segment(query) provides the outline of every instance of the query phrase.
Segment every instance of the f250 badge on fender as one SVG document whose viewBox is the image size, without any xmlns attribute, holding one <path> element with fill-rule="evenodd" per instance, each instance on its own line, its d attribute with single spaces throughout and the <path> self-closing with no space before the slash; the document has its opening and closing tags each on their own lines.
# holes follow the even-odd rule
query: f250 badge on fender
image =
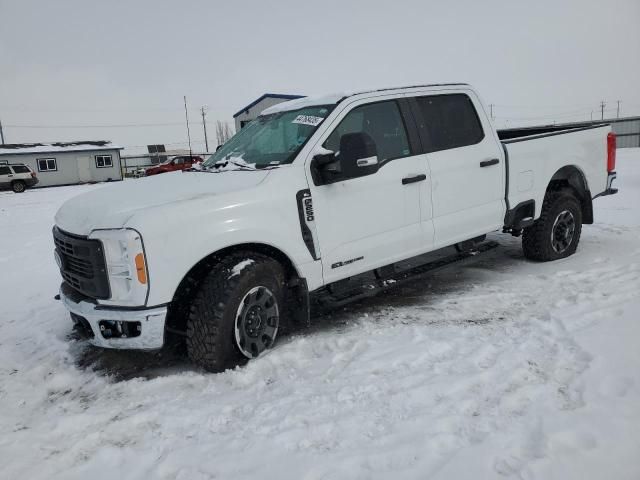
<svg viewBox="0 0 640 480">
<path fill-rule="evenodd" d="M 319 260 L 320 256 L 317 247 L 318 244 L 315 221 L 312 197 L 309 189 L 298 191 L 296 195 L 297 204 L 302 236 L 303 240 L 314 260 Z"/>
<path fill-rule="evenodd" d="M 308 222 L 313 222 L 314 220 L 314 216 L 312 200 L 310 196 L 303 198 L 304 207 L 304 211 L 307 223 Z"/>
</svg>

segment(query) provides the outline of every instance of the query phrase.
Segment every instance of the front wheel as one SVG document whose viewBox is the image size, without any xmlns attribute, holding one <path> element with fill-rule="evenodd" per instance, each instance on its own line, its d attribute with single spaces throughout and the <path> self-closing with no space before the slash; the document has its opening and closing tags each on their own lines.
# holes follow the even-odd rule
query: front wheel
<svg viewBox="0 0 640 480">
<path fill-rule="evenodd" d="M 580 239 L 582 224 L 582 213 L 579 201 L 570 190 L 547 191 L 543 205 L 540 218 L 531 226 L 524 230 L 522 244 L 525 257 L 539 261 L 549 261 L 567 257 L 575 253 Z"/>
<path fill-rule="evenodd" d="M 281 322 L 280 316 L 284 310 L 284 289 L 285 277 L 283 269 L 278 262 L 266 256 L 250 252 L 239 252 L 220 259 L 202 283 L 190 310 L 187 326 L 187 349 L 190 360 L 209 371 L 218 372 L 258 356 L 274 345 Z"/>
</svg>

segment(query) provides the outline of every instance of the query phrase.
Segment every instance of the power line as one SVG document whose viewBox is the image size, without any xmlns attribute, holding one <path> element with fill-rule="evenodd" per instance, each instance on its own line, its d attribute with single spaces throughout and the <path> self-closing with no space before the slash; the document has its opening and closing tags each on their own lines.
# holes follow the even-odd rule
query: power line
<svg viewBox="0 0 640 480">
<path fill-rule="evenodd" d="M 184 103 L 185 115 L 186 123 L 188 138 L 190 156 L 190 160 L 192 160 L 192 151 L 190 134 L 189 123 L 188 113 L 186 96 L 184 96 Z"/>
<path fill-rule="evenodd" d="M 125 112 L 177 112 L 182 110 L 181 107 L 161 107 L 123 108 L 67 108 L 63 107 L 59 108 L 55 107 L 49 108 L 22 106 L 4 104 L 0 106 L 3 110 L 8 111 L 31 112 L 45 112 L 58 113 L 62 112 L 77 113 L 91 113 L 96 112 L 101 113 L 110 112 L 114 113 Z"/>
<path fill-rule="evenodd" d="M 184 125 L 180 122 L 174 122 L 170 123 L 160 123 L 138 124 L 121 124 L 99 125 L 18 125 L 14 124 L 10 125 L 6 125 L 6 127 L 13 128 L 49 129 L 72 128 L 124 128 L 147 127 L 179 126 Z"/>
<path fill-rule="evenodd" d="M 205 115 L 206 116 L 205 110 L 205 106 L 202 106 L 201 109 L 202 120 L 204 132 L 206 151 L 209 151 L 206 123 Z"/>
</svg>

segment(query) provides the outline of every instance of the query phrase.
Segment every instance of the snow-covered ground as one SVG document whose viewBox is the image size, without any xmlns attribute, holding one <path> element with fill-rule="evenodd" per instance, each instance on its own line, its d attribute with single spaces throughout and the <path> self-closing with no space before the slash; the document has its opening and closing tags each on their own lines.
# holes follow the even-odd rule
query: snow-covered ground
<svg viewBox="0 0 640 480">
<path fill-rule="evenodd" d="M 523 260 L 519 239 L 496 234 L 501 247 L 384 295 L 327 315 L 318 315 L 310 331 L 284 339 L 269 354 L 236 370 L 213 376 L 194 369 L 182 356 L 165 352 L 157 355 L 98 351 L 71 337 L 71 323 L 63 307 L 53 299 L 60 281 L 52 255 L 52 216 L 64 200 L 100 185 L 31 190 L 23 194 L 0 192 L 0 477 L 10 479 L 241 479 L 245 478 L 310 479 L 426 478 L 447 479 L 521 478 L 526 479 L 640 479 L 640 153 L 640 149 L 618 151 L 619 195 L 595 200 L 596 225 L 585 226 L 577 254 L 561 262 L 538 264 Z"/>
</svg>

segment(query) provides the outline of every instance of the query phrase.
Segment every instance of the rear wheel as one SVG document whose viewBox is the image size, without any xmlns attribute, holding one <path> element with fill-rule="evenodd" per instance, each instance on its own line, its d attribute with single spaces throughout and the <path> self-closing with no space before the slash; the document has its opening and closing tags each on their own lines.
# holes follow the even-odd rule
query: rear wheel
<svg viewBox="0 0 640 480">
<path fill-rule="evenodd" d="M 250 252 L 240 252 L 227 256 L 219 261 L 202 283 L 190 310 L 187 327 L 187 348 L 190 359 L 201 367 L 213 372 L 218 372 L 258 356 L 274 345 L 280 326 L 280 316 L 284 309 L 283 303 L 285 275 L 279 263 L 268 257 Z"/>
<path fill-rule="evenodd" d="M 26 187 L 25 183 L 21 180 L 17 180 L 12 183 L 12 190 L 16 193 L 21 193 L 25 191 Z"/>
<path fill-rule="evenodd" d="M 541 216 L 532 226 L 525 229 L 523 233 L 523 250 L 526 257 L 533 260 L 542 261 L 549 261 L 567 257 L 575 253 L 580 239 L 582 223 L 582 212 L 579 201 L 569 189 L 547 192 L 543 205 Z"/>
</svg>

